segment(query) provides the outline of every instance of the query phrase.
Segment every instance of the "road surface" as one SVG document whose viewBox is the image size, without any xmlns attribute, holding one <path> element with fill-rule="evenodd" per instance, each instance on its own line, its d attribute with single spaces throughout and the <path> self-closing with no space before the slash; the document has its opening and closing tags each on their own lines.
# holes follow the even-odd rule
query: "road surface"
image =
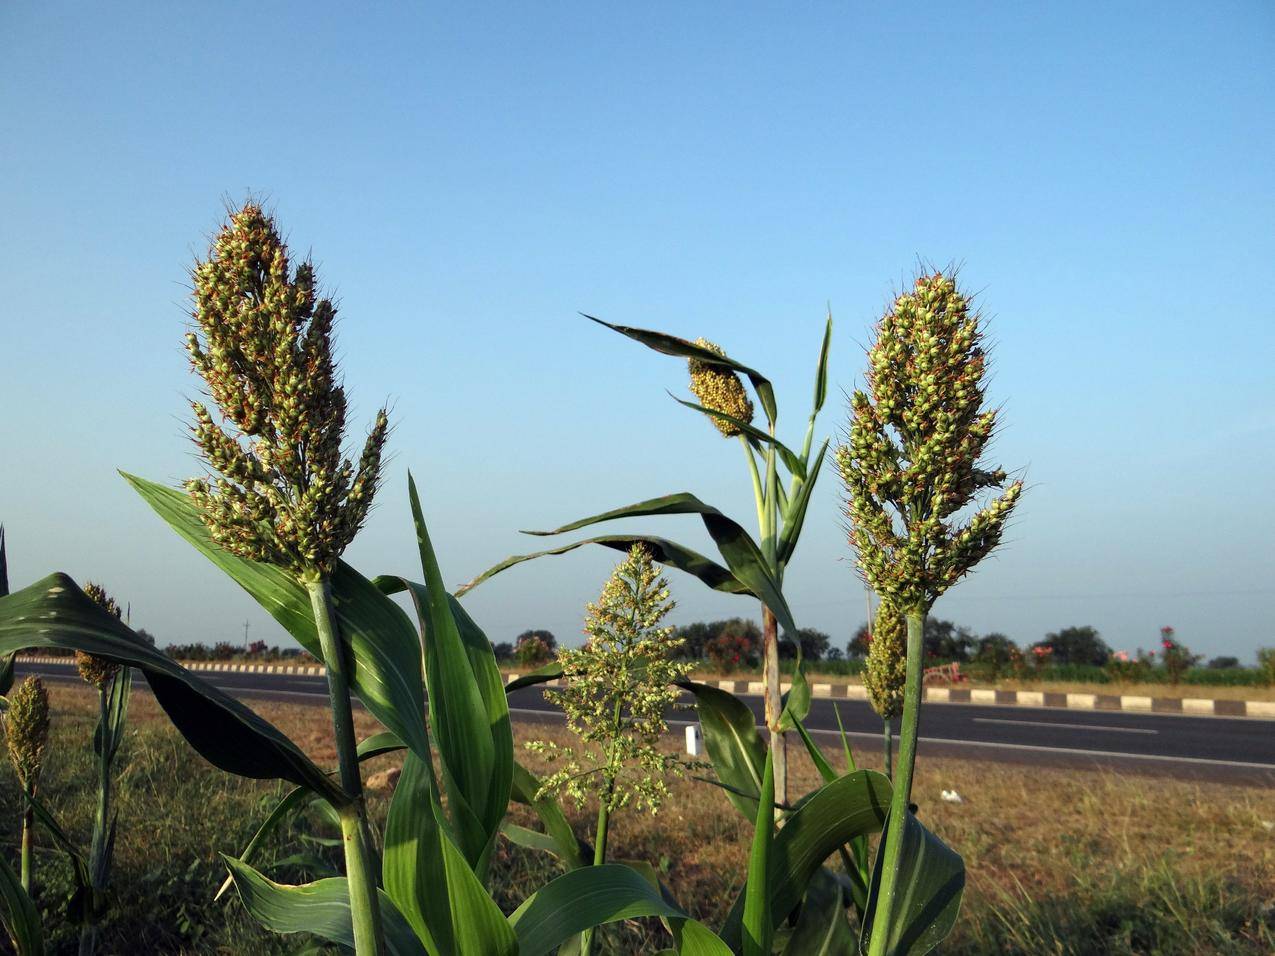
<svg viewBox="0 0 1275 956">
<path fill-rule="evenodd" d="M 1169 714 L 1107 712 L 930 702 L 923 706 L 919 753 L 923 756 L 955 756 L 1002 762 L 1090 769 L 1102 767 L 1127 772 L 1246 784 L 1275 786 L 1275 721 L 1250 718 L 1198 717 Z M 200 676 L 239 698 L 324 705 L 327 701 L 326 679 L 318 676 L 248 673 L 199 672 Z M 840 700 L 835 704 L 856 749 L 877 753 L 881 723 L 865 702 Z M 525 688 L 510 695 L 511 711 L 515 720 L 544 721 L 561 720 L 561 714 L 545 701 L 540 688 Z M 837 725 L 833 700 L 816 698 L 805 726 L 834 744 Z M 17 664 L 18 675 L 36 672 L 54 680 L 78 680 L 72 664 Z M 742 698 L 762 721 L 761 697 Z M 673 722 L 686 723 L 694 718 L 690 711 L 671 714 Z"/>
</svg>

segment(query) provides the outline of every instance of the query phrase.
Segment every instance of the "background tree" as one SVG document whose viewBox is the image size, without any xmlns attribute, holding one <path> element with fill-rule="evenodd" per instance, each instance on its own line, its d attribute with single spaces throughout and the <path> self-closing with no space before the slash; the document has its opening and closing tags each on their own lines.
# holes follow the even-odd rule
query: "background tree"
<svg viewBox="0 0 1275 956">
<path fill-rule="evenodd" d="M 1102 639 L 1098 631 L 1093 626 L 1070 626 L 1053 633 L 1047 634 L 1045 639 L 1032 646 L 1050 648 L 1052 662 L 1059 664 L 1081 664 L 1097 666 L 1104 666 L 1111 655 L 1111 649 Z"/>
<path fill-rule="evenodd" d="M 1212 669 L 1231 669 L 1240 667 L 1240 662 L 1237 657 L 1224 655 L 1211 658 L 1207 663 L 1207 668 Z"/>
<path fill-rule="evenodd" d="M 1001 633 L 991 633 L 978 639 L 973 658 L 974 661 L 985 666 L 994 680 L 1010 669 L 1021 659 L 1022 654 L 1016 643 Z"/>
<path fill-rule="evenodd" d="M 558 644 L 555 637 L 552 632 L 542 629 L 529 629 L 520 633 L 515 640 L 515 647 L 519 644 L 528 639 L 535 638 L 539 639 L 552 653 L 557 651 Z"/>
<path fill-rule="evenodd" d="M 976 643 L 976 639 L 969 629 L 947 620 L 927 617 L 924 626 L 924 643 L 926 659 L 945 662 L 963 662 L 969 660 Z"/>
<path fill-rule="evenodd" d="M 831 642 L 830 636 L 826 633 L 813 628 L 799 628 L 797 632 L 797 643 L 787 639 L 781 641 L 780 648 L 781 658 L 792 659 L 797 656 L 797 645 L 799 644 L 803 658 L 810 661 L 817 661 L 822 660 Z"/>
</svg>

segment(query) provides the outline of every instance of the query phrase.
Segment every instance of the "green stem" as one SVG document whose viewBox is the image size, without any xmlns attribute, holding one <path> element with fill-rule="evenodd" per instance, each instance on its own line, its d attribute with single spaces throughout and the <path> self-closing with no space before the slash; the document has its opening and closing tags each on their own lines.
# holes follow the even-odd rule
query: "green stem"
<svg viewBox="0 0 1275 956">
<path fill-rule="evenodd" d="M 339 810 L 356 956 L 381 956 L 384 948 L 375 869 L 373 863 L 357 749 L 345 656 L 339 640 L 330 584 L 324 577 L 307 583 L 326 671 L 341 785 L 351 802 Z"/>
<path fill-rule="evenodd" d="M 34 814 L 29 800 L 24 796 L 24 807 L 22 819 L 22 825 L 20 859 L 20 876 L 22 886 L 30 895 L 33 891 L 32 887 L 33 877 L 33 856 Z"/>
<path fill-rule="evenodd" d="M 605 864 L 609 829 L 610 803 L 614 790 L 614 778 L 608 778 L 606 788 L 600 799 L 597 821 L 593 865 L 597 866 Z M 581 934 L 580 956 L 590 956 L 592 951 L 596 928 L 589 928 Z"/>
<path fill-rule="evenodd" d="M 883 836 L 883 863 L 879 891 L 874 910 L 869 956 L 886 956 L 896 895 L 900 890 L 898 880 L 902 862 L 902 839 L 909 809 L 919 727 L 919 714 L 922 695 L 923 632 L 925 611 L 917 607 L 907 613 L 907 655 L 904 706 L 900 731 L 899 761 L 893 780 L 893 790 L 886 830 Z"/>
<path fill-rule="evenodd" d="M 109 726 L 109 684 L 99 688 L 98 761 L 98 799 L 90 848 L 89 867 L 93 888 L 99 893 L 104 892 L 107 874 L 105 857 L 111 804 L 111 775 L 110 756 L 113 728 Z M 82 927 L 79 943 L 79 956 L 91 956 L 95 952 L 97 932 L 97 915 L 95 906 L 90 906 L 86 921 Z"/>
<path fill-rule="evenodd" d="M 760 475 L 752 448 L 746 436 L 742 434 L 739 437 L 748 461 L 754 493 L 759 525 L 759 532 L 763 539 L 767 532 L 766 524 L 767 520 L 765 498 Z"/>
</svg>

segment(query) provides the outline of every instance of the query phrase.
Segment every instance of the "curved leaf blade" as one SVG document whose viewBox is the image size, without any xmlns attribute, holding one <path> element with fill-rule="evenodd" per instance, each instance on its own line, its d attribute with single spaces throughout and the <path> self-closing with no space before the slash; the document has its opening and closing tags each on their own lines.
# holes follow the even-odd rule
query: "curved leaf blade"
<svg viewBox="0 0 1275 956">
<path fill-rule="evenodd" d="M 742 950 L 743 956 L 771 956 L 774 927 L 771 909 L 771 896 L 769 882 L 770 858 L 774 837 L 774 789 L 773 752 L 767 751 L 743 899 L 742 921 L 743 941 Z"/>
<path fill-rule="evenodd" d="M 564 672 L 561 664 L 554 661 L 539 668 L 521 675 L 508 683 L 505 687 L 506 695 L 520 689 L 545 683 L 562 678 Z"/>
<path fill-rule="evenodd" d="M 749 377 L 769 422 L 774 422 L 777 416 L 777 407 L 771 381 L 759 372 L 728 357 L 696 345 L 690 341 L 661 332 L 612 324 L 585 313 L 586 318 L 641 343 L 658 352 L 675 357 L 694 358 L 707 364 L 724 367 Z"/>
<path fill-rule="evenodd" d="M 279 934 L 308 933 L 352 949 L 354 942 L 347 881 L 343 877 L 327 878 L 309 884 L 293 885 L 275 883 L 251 867 L 232 857 L 224 857 L 236 889 L 246 909 L 265 928 Z M 426 951 L 386 894 L 379 891 L 381 916 L 387 952 L 391 956 L 425 956 Z"/>
<path fill-rule="evenodd" d="M 424 722 L 425 707 L 418 638 L 404 611 L 349 565 L 341 561 L 332 577 L 331 584 L 341 638 L 352 658 L 351 687 L 370 712 L 420 756 L 429 757 L 429 743 Z M 180 491 L 123 472 L 122 475 L 146 502 L 178 534 L 240 585 L 310 653 L 322 661 L 309 595 L 299 583 L 282 569 L 232 556 L 214 544 L 188 497 Z"/>
<path fill-rule="evenodd" d="M 824 861 L 841 846 L 859 836 L 879 832 L 886 815 L 891 793 L 890 781 L 876 771 L 860 770 L 844 775 L 814 792 L 790 815 L 775 835 L 771 850 L 769 876 L 772 916 L 776 924 L 786 919 L 799 903 L 810 881 Z M 736 900 L 721 934 L 723 939 L 734 948 L 741 946 L 743 897 L 742 893 Z"/>
<path fill-rule="evenodd" d="M 549 531 L 529 531 L 524 533 L 540 536 L 556 535 L 601 522 L 622 518 L 680 514 L 697 514 L 717 546 L 731 574 L 743 585 L 747 592 L 761 600 L 774 614 L 787 633 L 795 634 L 796 626 L 779 584 L 757 544 L 744 528 L 714 507 L 707 504 L 688 492 L 681 492 L 639 502 L 578 520 Z"/>
<path fill-rule="evenodd" d="M 513 956 L 517 951 L 514 935 L 504 917 L 444 827 L 442 813 L 430 767 L 413 753 L 407 754 L 386 822 L 382 868 L 385 890 L 431 955 L 449 956 Z"/>
<path fill-rule="evenodd" d="M 790 473 L 802 479 L 806 478 L 806 468 L 800 456 L 793 451 L 776 437 L 750 423 L 724 412 L 678 398 L 670 393 L 674 400 L 685 407 L 698 411 L 711 419 L 719 419 L 727 422 L 756 442 L 773 445 Z"/>
<path fill-rule="evenodd" d="M 588 929 L 613 921 L 645 916 L 673 919 L 686 918 L 685 913 L 665 900 L 658 889 L 634 869 L 620 864 L 604 864 L 572 870 L 548 883 L 525 901 L 508 919 L 517 937 L 519 956 L 545 956 L 574 936 Z"/>
<path fill-rule="evenodd" d="M 778 544 L 778 559 L 781 566 L 785 566 L 791 559 L 801 532 L 814 488 L 825 458 L 829 443 L 825 438 L 816 456 L 813 467 L 809 469 L 808 477 L 801 482 L 785 508 Z"/>
<path fill-rule="evenodd" d="M 707 752 L 719 779 L 725 784 L 727 797 L 740 813 L 752 821 L 756 818 L 767 751 L 767 746 L 758 730 L 755 715 L 745 704 L 732 694 L 714 687 L 691 681 L 681 681 L 678 686 L 694 694 Z"/>
<path fill-rule="evenodd" d="M 35 904 L 8 863 L 0 856 L 0 919 L 14 946 L 18 956 L 41 956 L 45 953 L 41 920 Z"/>
<path fill-rule="evenodd" d="M 514 768 L 512 796 L 514 800 L 529 806 L 537 813 L 545 832 L 542 836 L 553 841 L 554 852 L 569 869 L 590 865 L 592 850 L 577 838 L 558 801 L 551 795 L 537 796 L 541 782 L 527 769 L 515 761 Z"/>
<path fill-rule="evenodd" d="M 262 779 L 281 778 L 310 789 L 338 805 L 348 801 L 340 788 L 287 737 L 244 705 L 140 640 L 124 623 L 105 613 L 67 576 L 58 572 L 0 600 L 0 653 L 34 647 L 77 649 L 143 670 L 154 695 L 180 733 L 202 755 L 220 769 L 242 776 Z"/>
<path fill-rule="evenodd" d="M 711 588 L 722 592 L 750 594 L 748 587 L 725 568 L 694 550 L 662 537 L 636 534 L 618 534 L 592 537 L 556 548 L 510 557 L 488 569 L 456 590 L 456 596 L 460 597 L 488 579 L 513 566 L 537 558 L 564 554 L 588 544 L 597 544 L 626 554 L 636 543 L 642 543 L 651 551 L 654 560 L 692 575 Z"/>
<path fill-rule="evenodd" d="M 899 872 L 896 877 L 895 912 L 877 913 L 879 888 L 884 855 L 879 846 L 870 884 L 869 900 L 861 932 L 861 947 L 866 951 L 875 921 L 885 918 L 889 921 L 886 954 L 890 956 L 922 956 L 937 947 L 951 930 L 959 913 L 965 879 L 965 868 L 962 858 L 922 824 L 909 811 L 903 831 L 903 841 Z"/>
</svg>

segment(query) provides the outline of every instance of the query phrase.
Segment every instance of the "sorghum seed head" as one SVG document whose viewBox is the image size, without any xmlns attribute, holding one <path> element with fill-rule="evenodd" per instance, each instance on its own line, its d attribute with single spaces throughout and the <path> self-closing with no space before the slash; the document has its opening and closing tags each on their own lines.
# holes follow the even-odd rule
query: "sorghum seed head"
<svg viewBox="0 0 1275 956">
<path fill-rule="evenodd" d="M 884 719 L 891 719 L 901 715 L 906 681 L 906 622 L 904 616 L 889 601 L 883 601 L 879 606 L 871 632 L 871 638 L 863 680 L 872 708 Z"/>
<path fill-rule="evenodd" d="M 740 421 L 751 423 L 754 412 L 754 407 L 739 376 L 731 369 L 692 357 L 688 362 L 690 377 L 690 389 L 703 407 L 726 414 Z M 741 430 L 735 423 L 711 415 L 713 423 L 722 435 L 729 438 L 740 434 Z M 722 348 L 704 338 L 695 340 L 695 345 L 719 355 L 726 356 Z"/>
<path fill-rule="evenodd" d="M 251 201 L 233 214 L 215 238 L 207 260 L 197 264 L 193 273 L 196 329 L 185 338 L 193 369 L 202 377 L 221 417 L 220 423 L 203 403 L 193 402 L 193 437 L 214 478 L 189 480 L 185 485 L 215 543 L 235 555 L 280 566 L 305 579 L 327 576 L 364 521 L 378 485 L 389 420 L 384 409 L 379 412 L 356 465 L 343 453 L 347 403 L 333 356 L 332 329 L 337 310 L 330 300 L 317 297 L 314 269 L 307 261 L 294 266 L 272 218 Z"/>
<path fill-rule="evenodd" d="M 76 649 L 75 660 L 80 677 L 88 683 L 102 689 L 114 677 L 119 668 L 117 663 Z M 84 587 L 84 593 L 106 612 L 118 620 L 123 616 L 117 602 L 98 583 L 88 582 Z"/>
<path fill-rule="evenodd" d="M 49 729 L 49 699 L 47 690 L 38 675 L 26 678 L 9 697 L 9 707 L 4 720 L 9 756 L 20 782 L 26 790 L 34 791 L 37 787 L 47 745 Z"/>
<path fill-rule="evenodd" d="M 1023 487 L 1016 481 L 962 523 L 956 514 L 975 502 L 982 491 L 1005 484 L 1005 471 L 984 468 L 979 461 L 995 430 L 996 410 L 983 408 L 986 356 L 981 343 L 980 318 L 951 275 L 938 272 L 918 277 L 910 291 L 898 295 L 879 323 L 868 356 L 867 391 L 858 390 L 851 396 L 849 440 L 834 455 L 846 490 L 846 514 L 860 573 L 875 592 L 904 612 L 928 610 L 933 601 L 996 547 Z"/>
</svg>

